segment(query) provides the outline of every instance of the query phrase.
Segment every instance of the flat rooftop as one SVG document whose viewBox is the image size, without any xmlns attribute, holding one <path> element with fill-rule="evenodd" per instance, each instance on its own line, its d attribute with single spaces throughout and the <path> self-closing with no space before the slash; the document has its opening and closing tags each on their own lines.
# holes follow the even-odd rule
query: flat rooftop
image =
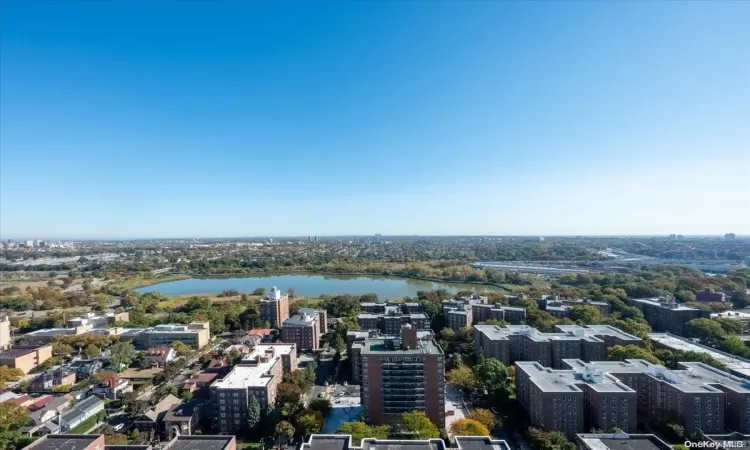
<svg viewBox="0 0 750 450">
<path fill-rule="evenodd" d="M 750 360 L 738 357 L 691 341 L 691 340 L 667 333 L 650 333 L 651 340 L 669 348 L 682 351 L 690 351 L 709 355 L 716 360 L 727 366 L 729 371 L 744 378 L 750 378 Z"/>
<path fill-rule="evenodd" d="M 673 302 L 666 302 L 661 299 L 657 297 L 650 298 L 630 299 L 628 300 L 668 309 L 682 311 L 697 311 L 697 309 L 685 306 L 681 304 L 676 304 Z M 669 306 L 673 304 L 675 306 Z"/>
<path fill-rule="evenodd" d="M 540 388 L 543 392 L 582 392 L 579 386 L 586 385 L 596 392 L 616 392 L 635 393 L 635 391 L 623 383 L 618 379 L 612 375 L 601 370 L 557 370 L 541 366 L 539 363 L 535 362 L 516 362 L 516 366 L 517 370 L 522 370 L 529 375 L 530 380 Z"/>
<path fill-rule="evenodd" d="M 30 332 L 20 337 L 27 336 L 47 336 L 70 335 L 75 334 L 76 330 L 73 328 L 52 328 L 48 329 L 42 329 Z"/>
<path fill-rule="evenodd" d="M 236 440 L 235 436 L 201 435 L 196 435 L 194 436 L 179 436 L 163 448 L 166 450 L 222 450 L 226 449 Z"/>
<path fill-rule="evenodd" d="M 671 449 L 671 446 L 661 440 L 652 434 L 632 434 L 621 433 L 617 434 L 577 434 L 577 440 L 582 443 L 584 448 L 591 450 L 664 450 Z"/>
<path fill-rule="evenodd" d="M 393 342 L 399 339 L 392 339 L 374 338 L 372 339 L 366 339 L 363 343 L 361 354 L 364 356 L 369 355 L 387 354 L 392 355 L 408 355 L 431 354 L 443 354 L 442 350 L 433 339 L 418 340 L 418 347 L 411 349 L 405 349 L 398 347 L 394 347 Z"/>
<path fill-rule="evenodd" d="M 578 360 L 564 359 L 564 364 L 575 370 L 584 370 L 588 368 L 598 369 L 606 373 L 623 374 L 629 373 L 646 374 L 654 378 L 672 385 L 684 392 L 692 393 L 711 392 L 720 392 L 716 385 L 741 393 L 750 393 L 750 381 L 730 374 L 702 363 L 694 362 L 681 362 L 682 370 L 669 370 L 662 366 L 653 364 L 639 359 L 620 361 L 600 361 L 588 363 Z"/>
<path fill-rule="evenodd" d="M 626 341 L 643 342 L 640 338 L 608 325 L 592 325 L 584 327 L 573 325 L 556 325 L 557 332 L 551 333 L 544 333 L 526 325 L 508 325 L 504 327 L 493 325 L 475 325 L 474 329 L 482 333 L 490 340 L 499 340 L 508 339 L 510 335 L 523 335 L 533 340 L 538 341 L 567 340 L 578 340 L 599 341 L 604 336 L 612 336 Z"/>
<path fill-rule="evenodd" d="M 33 443 L 26 449 L 33 450 L 84 450 L 102 436 L 100 435 L 72 435 L 57 434 L 53 435 L 48 435 L 37 441 L 39 443 Z"/>
<path fill-rule="evenodd" d="M 222 379 L 215 382 L 211 385 L 211 388 L 222 389 L 241 389 L 251 387 L 264 387 L 268 385 L 273 378 L 268 372 L 277 364 L 281 364 L 282 355 L 294 353 L 296 346 L 292 344 L 273 345 L 269 344 L 260 344 L 255 347 L 251 353 L 244 357 L 240 363 L 233 368 L 231 372 Z M 267 362 L 261 362 L 261 358 L 265 356 L 270 356 Z M 273 357 L 269 353 L 265 353 L 269 350 L 273 350 Z"/>
</svg>

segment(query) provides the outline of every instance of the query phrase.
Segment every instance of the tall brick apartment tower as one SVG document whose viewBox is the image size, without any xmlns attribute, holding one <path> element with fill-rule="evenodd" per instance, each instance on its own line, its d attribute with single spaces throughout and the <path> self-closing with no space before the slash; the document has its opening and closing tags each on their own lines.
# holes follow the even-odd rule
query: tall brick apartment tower
<svg viewBox="0 0 750 450">
<path fill-rule="evenodd" d="M 395 424 L 400 421 L 402 413 L 416 410 L 425 412 L 432 422 L 441 429 L 445 427 L 444 353 L 433 339 L 418 339 L 417 329 L 407 324 L 402 327 L 400 338 L 367 338 L 361 351 L 361 363 L 362 379 L 361 398 L 367 422 L 373 424 Z"/>
<path fill-rule="evenodd" d="M 261 320 L 269 323 L 271 328 L 281 328 L 284 321 L 289 318 L 289 302 L 288 295 L 282 295 L 281 291 L 275 286 L 273 286 L 265 299 L 260 300 L 260 306 Z"/>
</svg>

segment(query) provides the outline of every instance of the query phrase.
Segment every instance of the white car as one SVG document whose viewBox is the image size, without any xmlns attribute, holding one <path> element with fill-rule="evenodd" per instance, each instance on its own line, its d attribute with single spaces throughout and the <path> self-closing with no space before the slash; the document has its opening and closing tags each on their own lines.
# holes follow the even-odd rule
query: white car
<svg viewBox="0 0 750 450">
<path fill-rule="evenodd" d="M 112 428 L 116 431 L 118 431 L 120 430 L 124 427 L 124 423 L 120 423 L 116 425 Z"/>
</svg>

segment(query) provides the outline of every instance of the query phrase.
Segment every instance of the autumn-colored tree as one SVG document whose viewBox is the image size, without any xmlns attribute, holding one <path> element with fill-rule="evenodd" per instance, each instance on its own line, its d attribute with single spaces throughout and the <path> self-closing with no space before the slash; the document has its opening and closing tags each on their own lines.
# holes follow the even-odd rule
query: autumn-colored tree
<svg viewBox="0 0 750 450">
<path fill-rule="evenodd" d="M 491 411 L 487 409 L 480 408 L 476 408 L 470 412 L 470 413 L 466 418 L 474 420 L 484 425 L 488 430 L 492 430 L 499 424 L 499 420 L 495 414 Z"/>
<path fill-rule="evenodd" d="M 436 425 L 428 418 L 424 412 L 420 411 L 414 411 L 410 412 L 402 413 L 402 420 L 405 430 L 409 433 L 411 433 L 414 439 L 424 440 L 425 439 L 440 438 L 440 432 Z"/>
<path fill-rule="evenodd" d="M 464 418 L 466 419 L 460 419 L 452 423 L 451 428 L 452 433 L 457 436 L 489 436 L 489 431 L 487 427 L 476 420 Z"/>
<path fill-rule="evenodd" d="M 447 372 L 446 376 L 449 383 L 459 389 L 467 391 L 474 389 L 476 385 L 476 379 L 473 370 L 466 366 L 460 366 Z"/>
<path fill-rule="evenodd" d="M 2 365 L 4 366 L 0 366 L 0 389 L 4 389 L 6 386 L 8 381 L 17 381 L 21 379 L 24 375 L 23 371 L 17 368 L 11 368 L 6 365 Z"/>
</svg>

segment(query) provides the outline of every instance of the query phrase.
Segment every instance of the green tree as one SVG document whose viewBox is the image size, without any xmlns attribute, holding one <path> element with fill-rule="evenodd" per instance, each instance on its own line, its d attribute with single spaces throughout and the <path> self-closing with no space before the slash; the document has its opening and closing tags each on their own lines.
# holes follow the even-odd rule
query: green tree
<svg viewBox="0 0 750 450">
<path fill-rule="evenodd" d="M 248 407 L 246 417 L 246 424 L 249 431 L 255 430 L 260 423 L 261 419 L 261 408 L 259 403 L 255 395 L 252 395 L 248 403 Z"/>
<path fill-rule="evenodd" d="M 72 354 L 76 350 L 72 346 L 61 342 L 52 342 L 52 351 L 54 355 L 59 356 L 67 356 Z"/>
<path fill-rule="evenodd" d="M 590 305 L 583 305 L 581 306 L 574 306 L 570 311 L 569 318 L 579 325 L 583 325 L 598 324 L 602 322 L 602 316 L 598 308 Z"/>
<path fill-rule="evenodd" d="M 431 422 L 424 412 L 420 411 L 414 411 L 410 412 L 402 413 L 402 420 L 405 431 L 415 439 L 422 440 L 436 438 L 440 438 L 440 431 L 435 424 Z"/>
<path fill-rule="evenodd" d="M 713 346 L 719 345 L 727 336 L 726 332 L 719 322 L 718 322 L 713 319 L 702 318 L 692 320 L 687 323 L 685 329 L 687 336 L 700 339 L 703 344 Z"/>
<path fill-rule="evenodd" d="M 274 437 L 278 439 L 281 438 L 286 438 L 290 443 L 294 437 L 295 430 L 294 426 L 290 423 L 286 421 L 280 421 L 276 426 L 274 430 Z"/>
<path fill-rule="evenodd" d="M 487 427 L 478 421 L 472 419 L 464 418 L 453 422 L 450 428 L 452 433 L 457 436 L 487 436 L 490 434 Z"/>
<path fill-rule="evenodd" d="M 481 358 L 480 362 L 473 369 L 477 387 L 482 392 L 486 391 L 491 397 L 497 397 L 507 390 L 509 382 L 508 375 L 509 375 L 507 367 L 497 359 Z"/>
<path fill-rule="evenodd" d="M 624 345 L 626 346 L 617 345 L 607 349 L 607 359 L 613 361 L 620 361 L 628 359 L 642 359 L 650 362 L 654 364 L 663 364 L 651 351 L 646 348 L 634 345 Z"/>
<path fill-rule="evenodd" d="M 449 371 L 446 375 L 448 382 L 460 390 L 469 391 L 475 388 L 477 384 L 477 381 L 474 373 L 471 368 L 464 366 L 460 366 Z"/>
<path fill-rule="evenodd" d="M 322 428 L 324 419 L 322 413 L 319 411 L 308 410 L 300 415 L 297 421 L 298 428 L 303 436 L 308 436 L 315 433 L 318 433 Z"/>
<path fill-rule="evenodd" d="M 296 385 L 291 383 L 283 382 L 278 384 L 276 398 L 276 406 L 284 417 L 291 417 L 297 413 L 302 408 L 301 399 L 304 392 Z"/>
<path fill-rule="evenodd" d="M 308 409 L 316 411 L 320 411 L 324 417 L 328 415 L 332 408 L 332 405 L 330 400 L 326 398 L 315 399 L 309 402 Z"/>
<path fill-rule="evenodd" d="M 91 359 L 96 357 L 100 355 L 101 351 L 99 348 L 92 344 L 91 344 L 86 347 L 84 352 L 87 357 L 87 358 Z"/>
<path fill-rule="evenodd" d="M 184 389 L 180 392 L 180 396 L 179 397 L 183 400 L 189 401 L 190 400 L 193 398 L 193 394 L 190 390 L 186 389 Z"/>
<path fill-rule="evenodd" d="M 339 434 L 351 435 L 353 443 L 357 445 L 362 441 L 362 439 L 370 437 L 378 439 L 387 439 L 390 434 L 390 427 L 386 425 L 376 426 L 372 426 L 360 421 L 355 422 L 347 422 L 341 425 L 337 432 Z"/>
<path fill-rule="evenodd" d="M 530 443 L 540 450 L 576 450 L 576 445 L 568 440 L 564 434 L 558 431 L 549 432 L 533 427 L 529 427 L 527 430 L 526 435 Z"/>
<path fill-rule="evenodd" d="M 133 344 L 129 341 L 124 341 L 113 344 L 109 349 L 111 361 L 119 371 L 121 366 L 127 366 L 131 364 L 134 359 L 135 361 L 136 353 Z"/>
</svg>

